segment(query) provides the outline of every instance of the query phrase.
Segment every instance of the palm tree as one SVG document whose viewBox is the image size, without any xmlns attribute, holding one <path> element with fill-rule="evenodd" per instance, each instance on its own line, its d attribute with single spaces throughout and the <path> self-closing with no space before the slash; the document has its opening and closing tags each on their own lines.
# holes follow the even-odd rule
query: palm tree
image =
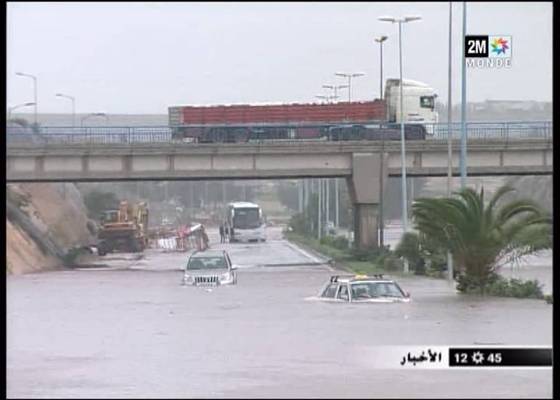
<svg viewBox="0 0 560 400">
<path fill-rule="evenodd" d="M 428 238 L 444 251 L 451 251 L 459 273 L 472 278 L 483 294 L 485 286 L 502 265 L 519 260 L 523 256 L 545 248 L 550 248 L 552 244 L 552 218 L 539 206 L 530 200 L 520 199 L 506 202 L 503 197 L 516 189 L 509 186 L 503 186 L 497 190 L 488 203 L 484 203 L 484 188 L 478 194 L 474 189 L 467 188 L 455 193 L 453 198 L 419 198 L 412 204 L 412 215 L 416 230 L 423 236 Z"/>
</svg>

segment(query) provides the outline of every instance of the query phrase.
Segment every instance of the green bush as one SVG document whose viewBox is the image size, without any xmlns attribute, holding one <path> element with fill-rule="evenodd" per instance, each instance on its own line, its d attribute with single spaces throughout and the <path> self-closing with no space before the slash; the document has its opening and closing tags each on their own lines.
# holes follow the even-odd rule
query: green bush
<svg viewBox="0 0 560 400">
<path fill-rule="evenodd" d="M 76 260 L 79 255 L 83 253 L 83 249 L 82 248 L 74 247 L 76 248 L 72 248 L 62 257 L 63 265 L 68 266 L 74 266 Z"/>
<path fill-rule="evenodd" d="M 553 304 L 553 296 L 552 294 L 548 294 L 544 296 L 544 301 L 545 299 L 548 304 Z"/>
<path fill-rule="evenodd" d="M 395 250 L 395 255 L 402 257 L 408 260 L 410 268 L 414 271 L 416 275 L 426 275 L 426 269 L 424 257 L 422 250 L 421 241 L 419 235 L 413 232 L 406 232 L 402 237 Z"/>
<path fill-rule="evenodd" d="M 336 248 L 341 250 L 345 250 L 349 248 L 349 242 L 347 238 L 343 236 L 336 236 L 333 240 L 333 246 Z"/>
<path fill-rule="evenodd" d="M 457 290 L 464 293 L 479 293 L 493 296 L 523 298 L 530 298 L 541 299 L 545 298 L 542 291 L 542 285 L 536 280 L 530 280 L 524 281 L 517 279 L 506 279 L 494 273 L 489 279 L 487 284 L 483 286 L 474 278 L 464 275 L 460 275 L 457 280 L 458 281 Z"/>
<path fill-rule="evenodd" d="M 391 271 L 402 271 L 403 267 L 403 262 L 400 258 L 393 254 L 389 254 L 383 258 L 382 266 L 384 270 Z"/>
<path fill-rule="evenodd" d="M 348 248 L 348 240 L 346 237 L 342 236 L 325 236 L 320 239 L 320 243 L 340 250 L 347 250 Z"/>
<path fill-rule="evenodd" d="M 300 213 L 301 214 L 296 214 L 292 216 L 289 222 L 289 226 L 293 231 L 294 232 L 301 234 L 305 234 L 309 233 L 308 230 L 308 224 L 306 223 L 306 219 L 304 215 Z"/>
</svg>

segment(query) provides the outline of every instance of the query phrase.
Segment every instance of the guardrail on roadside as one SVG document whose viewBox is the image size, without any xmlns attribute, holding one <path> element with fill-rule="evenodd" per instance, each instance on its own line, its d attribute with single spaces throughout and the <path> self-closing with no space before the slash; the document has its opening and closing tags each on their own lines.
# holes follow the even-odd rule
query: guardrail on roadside
<svg viewBox="0 0 560 400">
<path fill-rule="evenodd" d="M 23 145 L 40 146 L 54 144 L 118 144 L 165 143 L 178 142 L 172 138 L 172 130 L 180 127 L 159 126 L 95 127 L 41 127 L 36 131 L 8 125 L 6 129 L 7 146 L 16 145 Z M 467 136 L 469 140 L 508 140 L 537 138 L 552 139 L 552 121 L 517 121 L 515 122 L 470 122 L 466 123 Z M 436 123 L 432 124 L 425 124 L 427 131 L 431 133 L 425 140 L 448 140 L 449 131 L 453 140 L 460 140 L 462 131 L 460 123 L 453 123 L 450 130 L 447 123 Z M 315 139 L 267 139 L 263 138 L 249 142 L 254 143 L 297 142 L 313 140 L 329 140 L 328 136 Z M 292 128 L 305 127 L 324 127 L 330 125 L 322 124 L 281 124 Z M 224 127 L 222 124 L 215 127 Z M 259 125 L 260 128 L 267 125 Z M 280 126 L 276 124 L 271 126 Z"/>
</svg>

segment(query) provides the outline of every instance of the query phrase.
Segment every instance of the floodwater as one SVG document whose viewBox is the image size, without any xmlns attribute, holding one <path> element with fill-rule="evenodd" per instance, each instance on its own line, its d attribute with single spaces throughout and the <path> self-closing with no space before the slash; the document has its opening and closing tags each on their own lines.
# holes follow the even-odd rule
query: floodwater
<svg viewBox="0 0 560 400">
<path fill-rule="evenodd" d="M 552 345 L 552 306 L 538 300 L 486 299 L 457 295 L 445 281 L 414 277 L 399 279 L 401 286 L 412 294 L 412 302 L 401 304 L 338 304 L 304 301 L 306 297 L 315 295 L 333 272 L 317 258 L 280 239 L 276 232 L 267 243 L 212 245 L 216 248 L 227 248 L 235 265 L 239 265 L 237 286 L 206 289 L 180 286 L 182 267 L 186 254 L 148 251 L 140 261 L 120 255 L 121 260 L 106 259 L 110 268 L 51 272 L 7 277 L 7 396 L 12 397 L 369 397 L 552 397 L 552 369 L 458 370 L 381 370 L 371 368 L 368 363 L 369 350 L 388 345 L 462 345 L 484 344 L 523 345 Z"/>
</svg>

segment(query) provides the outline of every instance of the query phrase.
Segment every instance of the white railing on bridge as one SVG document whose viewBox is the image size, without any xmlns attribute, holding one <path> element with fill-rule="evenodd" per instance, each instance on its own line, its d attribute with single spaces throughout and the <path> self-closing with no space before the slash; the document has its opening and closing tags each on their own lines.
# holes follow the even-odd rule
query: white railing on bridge
<svg viewBox="0 0 560 400">
<path fill-rule="evenodd" d="M 168 126 L 122 127 L 117 126 L 99 127 L 51 127 L 47 126 L 34 129 L 17 126 L 6 126 L 6 135 L 8 147 L 22 144 L 36 146 L 55 144 L 123 144 L 146 143 L 166 143 L 173 142 L 172 135 L 172 129 Z M 515 121 L 513 122 L 470 122 L 466 124 L 468 140 L 501 140 L 537 138 L 552 139 L 552 121 Z M 447 140 L 449 132 L 448 124 L 443 123 L 425 124 L 427 131 L 432 134 L 427 135 L 426 140 Z M 460 140 L 461 132 L 461 123 L 453 123 L 451 127 L 452 140 Z M 276 143 L 279 139 L 258 139 L 257 143 Z M 281 139 L 282 142 L 290 141 L 299 142 L 311 139 Z M 286 124 L 286 126 L 298 127 L 303 125 Z M 328 140 L 327 136 L 314 140 Z M 327 126 L 320 123 L 322 127 Z M 311 126 L 309 123 L 304 126 Z"/>
</svg>

